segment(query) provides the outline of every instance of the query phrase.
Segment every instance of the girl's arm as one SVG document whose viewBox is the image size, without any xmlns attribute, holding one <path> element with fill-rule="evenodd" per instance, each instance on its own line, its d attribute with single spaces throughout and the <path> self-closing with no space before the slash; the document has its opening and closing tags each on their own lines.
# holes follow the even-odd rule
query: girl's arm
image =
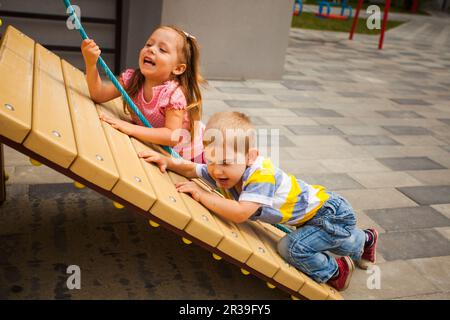
<svg viewBox="0 0 450 320">
<path fill-rule="evenodd" d="M 183 118 L 185 110 L 171 110 L 166 111 L 165 127 L 159 128 L 149 128 L 138 125 L 133 125 L 130 135 L 142 141 L 147 142 L 173 147 L 179 143 L 178 133 L 175 137 L 175 130 L 182 128 Z"/>
<path fill-rule="evenodd" d="M 246 201 L 237 201 L 223 198 L 213 193 L 208 192 L 198 186 L 195 182 L 190 181 L 179 183 L 176 185 L 178 192 L 190 193 L 195 200 L 201 203 L 210 210 L 226 219 L 235 223 L 241 223 L 247 221 L 259 208 L 262 204 Z"/>
<path fill-rule="evenodd" d="M 82 41 L 81 49 L 85 63 L 86 67 L 86 78 L 89 90 L 90 95 L 92 100 L 97 103 L 102 103 L 118 97 L 120 96 L 120 93 L 115 87 L 112 83 L 107 84 L 103 84 L 96 65 L 98 59 L 101 53 L 101 51 L 94 41 L 91 39 L 87 39 Z M 124 86 L 122 79 L 119 79 L 119 83 Z"/>
<path fill-rule="evenodd" d="M 137 125 L 115 118 L 110 118 L 104 115 L 103 114 L 100 118 L 104 121 L 110 124 L 114 128 L 130 136 L 132 136 L 144 142 L 146 142 L 173 147 L 179 143 L 178 134 L 175 136 L 175 130 L 182 128 L 183 117 L 185 110 L 166 110 L 166 116 L 165 127 L 159 128 L 150 128 L 139 125 Z"/>
</svg>

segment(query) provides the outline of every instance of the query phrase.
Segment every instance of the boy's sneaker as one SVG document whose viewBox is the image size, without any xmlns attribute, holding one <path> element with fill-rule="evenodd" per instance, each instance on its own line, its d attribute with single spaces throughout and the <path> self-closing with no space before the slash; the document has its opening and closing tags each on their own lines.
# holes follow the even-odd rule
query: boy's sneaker
<svg viewBox="0 0 450 320">
<path fill-rule="evenodd" d="M 347 257 L 336 258 L 336 261 L 338 265 L 338 275 L 330 279 L 327 283 L 334 288 L 339 291 L 341 291 L 346 290 L 350 282 L 351 277 L 354 269 L 354 264 L 350 257 L 345 256 Z"/>
<path fill-rule="evenodd" d="M 376 263 L 376 249 L 378 238 L 378 232 L 377 230 L 372 228 L 373 229 L 369 229 L 365 230 L 365 232 L 369 231 L 372 235 L 373 237 L 372 242 L 370 246 L 366 246 L 364 247 L 364 251 L 362 255 L 360 260 L 358 261 L 357 262 L 358 267 L 365 270 L 369 268 L 369 266 L 375 263 Z"/>
</svg>

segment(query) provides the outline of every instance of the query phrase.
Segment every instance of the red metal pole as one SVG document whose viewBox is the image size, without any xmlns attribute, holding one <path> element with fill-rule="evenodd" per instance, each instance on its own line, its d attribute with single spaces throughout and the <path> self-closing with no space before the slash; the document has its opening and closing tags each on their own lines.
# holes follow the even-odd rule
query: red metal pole
<svg viewBox="0 0 450 320">
<path fill-rule="evenodd" d="M 382 49 L 384 38 L 384 34 L 385 32 L 388 15 L 388 14 L 390 7 L 390 0 L 386 0 L 383 19 L 381 28 L 381 32 L 380 36 L 378 49 Z"/>
<path fill-rule="evenodd" d="M 413 1 L 411 9 L 411 13 L 416 13 L 418 6 L 419 0 L 413 0 Z"/>
<path fill-rule="evenodd" d="M 349 37 L 349 40 L 351 40 L 353 39 L 353 35 L 357 25 L 358 21 L 359 13 L 362 7 L 363 1 L 364 0 L 358 0 L 357 8 L 356 11 L 352 25 Z"/>
</svg>

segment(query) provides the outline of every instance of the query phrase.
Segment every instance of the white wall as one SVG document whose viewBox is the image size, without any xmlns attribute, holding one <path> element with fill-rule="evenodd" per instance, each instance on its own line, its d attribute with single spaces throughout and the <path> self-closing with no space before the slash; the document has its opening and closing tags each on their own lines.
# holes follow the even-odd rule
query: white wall
<svg viewBox="0 0 450 320">
<path fill-rule="evenodd" d="M 121 51 L 121 70 L 128 68 L 138 68 L 138 63 L 139 51 L 141 50 L 148 38 L 156 27 L 160 24 L 161 18 L 161 14 L 162 0 L 123 0 L 123 7 L 122 18 L 123 22 L 122 26 Z"/>
<path fill-rule="evenodd" d="M 196 37 L 200 43 L 203 74 L 209 79 L 280 79 L 282 75 L 292 15 L 293 0 L 163 0 L 161 23 L 178 25 Z"/>
</svg>

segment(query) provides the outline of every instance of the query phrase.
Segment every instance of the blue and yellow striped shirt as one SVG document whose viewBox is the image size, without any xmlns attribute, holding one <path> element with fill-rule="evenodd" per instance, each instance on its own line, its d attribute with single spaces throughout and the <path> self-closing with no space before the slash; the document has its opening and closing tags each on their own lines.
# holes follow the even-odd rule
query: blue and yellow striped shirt
<svg viewBox="0 0 450 320">
<path fill-rule="evenodd" d="M 256 160 L 253 164 L 246 169 L 242 178 L 242 191 L 239 195 L 235 189 L 225 190 L 224 195 L 228 198 L 240 201 L 247 201 L 259 203 L 263 205 L 251 219 L 258 220 L 273 224 L 282 223 L 290 225 L 300 225 L 311 219 L 317 211 L 329 197 L 323 186 L 310 185 L 299 179 L 287 174 L 280 169 L 273 166 L 271 160 L 260 156 Z M 198 176 L 204 179 L 216 188 L 215 180 L 208 174 L 207 165 L 198 164 L 196 168 Z"/>
</svg>

